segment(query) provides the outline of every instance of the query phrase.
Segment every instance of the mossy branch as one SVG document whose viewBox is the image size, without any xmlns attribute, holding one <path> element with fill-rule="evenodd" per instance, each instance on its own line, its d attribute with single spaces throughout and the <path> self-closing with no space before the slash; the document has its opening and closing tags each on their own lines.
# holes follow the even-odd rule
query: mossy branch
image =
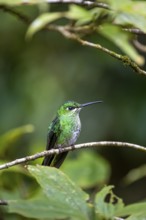
<svg viewBox="0 0 146 220">
<path fill-rule="evenodd" d="M 51 25 L 47 27 L 49 28 L 48 29 L 57 31 L 61 33 L 64 36 L 69 39 L 74 40 L 78 42 L 84 46 L 92 47 L 94 48 L 102 51 L 119 60 L 122 61 L 123 64 L 128 66 L 132 68 L 136 73 L 141 74 L 146 76 L 146 71 L 145 71 L 138 66 L 135 62 L 131 60 L 128 56 L 119 54 L 102 46 L 99 44 L 97 44 L 84 40 L 81 38 L 76 34 L 71 32 L 70 28 L 67 27 L 69 26 L 63 26 Z"/>
</svg>

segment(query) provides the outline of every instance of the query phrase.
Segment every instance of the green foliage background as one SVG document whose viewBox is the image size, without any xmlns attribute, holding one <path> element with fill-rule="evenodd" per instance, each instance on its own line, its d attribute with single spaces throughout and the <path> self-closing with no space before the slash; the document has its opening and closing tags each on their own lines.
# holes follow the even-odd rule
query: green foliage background
<svg viewBox="0 0 146 220">
<path fill-rule="evenodd" d="M 146 138 L 145 134 L 146 128 L 146 104 L 145 100 L 146 92 L 146 77 L 137 74 L 127 67 L 102 52 L 91 48 L 87 48 L 64 38 L 59 33 L 43 31 L 36 34 L 31 41 L 26 41 L 25 36 L 28 27 L 17 18 L 7 13 L 1 11 L 0 16 L 0 106 L 0 159 L 1 163 L 7 161 L 37 152 L 45 149 L 47 130 L 48 125 L 54 116 L 57 109 L 65 100 L 74 100 L 80 103 L 101 99 L 105 102 L 101 105 L 92 107 L 81 112 L 82 130 L 78 143 L 103 140 L 110 140 L 130 142 L 146 146 Z M 145 189 L 146 179 L 144 178 L 133 183 L 130 175 L 123 179 L 131 170 L 145 164 L 146 158 L 146 154 L 130 149 L 119 149 L 105 148 L 92 151 L 97 153 L 97 164 L 92 165 L 96 172 L 99 167 L 99 178 L 94 179 L 95 171 L 91 176 L 92 183 L 87 178 L 76 182 L 91 191 L 106 184 L 112 184 L 116 185 L 114 190 L 118 196 L 122 197 L 126 203 L 139 201 L 146 198 L 146 193 Z M 4 199 L 24 198 L 28 198 L 35 194 L 39 187 L 23 167 L 16 167 L 0 173 L 0 197 Z M 77 159 L 78 152 L 70 153 L 70 159 L 67 160 L 62 168 L 69 175 L 68 167 L 70 167 L 73 180 L 79 166 L 82 171 L 87 169 L 92 160 L 85 155 L 79 154 L 77 165 L 75 165 L 73 159 Z M 92 35 L 91 39 L 113 50 L 119 51 L 114 45 L 101 36 L 97 36 Z M 35 6 L 30 8 L 23 6 L 19 10 L 24 11 L 33 17 L 37 15 L 38 11 L 43 10 Z M 15 215 L 10 215 L 6 219 L 15 219 Z M 41 158 L 32 164 L 41 163 Z M 32 124 L 35 129 L 32 134 L 33 126 L 27 124 Z M 95 154 L 91 155 L 94 160 Z M 3 210 L 1 215 L 5 216 Z M 11 130 L 18 127 L 18 130 Z M 88 156 L 88 150 L 81 150 L 87 152 Z M 100 169 L 98 164 L 102 164 Z M 24 125 L 28 125 L 25 127 L 20 127 Z M 98 156 L 98 152 L 102 157 Z M 85 164 L 81 163 L 85 160 Z M 59 6 L 54 6 L 55 9 Z"/>
</svg>

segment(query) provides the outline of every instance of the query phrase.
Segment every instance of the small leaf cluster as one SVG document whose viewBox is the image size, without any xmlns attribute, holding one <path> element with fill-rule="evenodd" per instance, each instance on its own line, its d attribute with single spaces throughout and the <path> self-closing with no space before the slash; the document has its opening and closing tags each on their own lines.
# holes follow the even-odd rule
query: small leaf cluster
<svg viewBox="0 0 146 220">
<path fill-rule="evenodd" d="M 57 7 L 52 7 L 53 2 L 51 0 L 49 5 L 48 3 L 47 5 L 45 0 L 40 1 L 38 0 L 27 0 L 27 7 L 33 6 L 37 6 L 39 9 L 39 14 L 32 19 L 27 19 L 30 20 L 28 28 L 26 35 L 26 38 L 29 39 L 37 32 L 43 29 L 54 30 L 60 31 L 60 25 L 61 23 L 62 32 L 66 37 L 68 33 L 69 34 L 73 34 L 77 37 L 83 37 L 87 35 L 93 35 L 93 33 L 106 39 L 110 41 L 117 47 L 125 54 L 127 55 L 135 62 L 139 65 L 144 65 L 144 57 L 138 53 L 137 49 L 136 51 L 137 44 L 133 45 L 133 43 L 137 38 L 137 34 L 146 34 L 146 1 L 138 1 L 126 0 L 122 1 L 112 0 L 103 0 L 101 4 L 107 4 L 107 7 L 100 7 L 97 2 L 90 2 L 90 6 L 86 5 L 86 1 L 80 2 L 80 5 L 77 5 L 75 1 L 68 2 L 68 7 L 63 8 L 59 6 Z M 25 1 L 19 0 L 12 1 L 10 0 L 5 0 L 7 1 L 0 0 L 0 6 L 10 6 L 12 9 L 19 6 L 23 6 Z M 15 12 L 13 13 L 19 17 L 19 18 L 26 21 L 25 17 Z M 58 3 L 65 4 L 65 2 L 58 0 Z"/>
</svg>

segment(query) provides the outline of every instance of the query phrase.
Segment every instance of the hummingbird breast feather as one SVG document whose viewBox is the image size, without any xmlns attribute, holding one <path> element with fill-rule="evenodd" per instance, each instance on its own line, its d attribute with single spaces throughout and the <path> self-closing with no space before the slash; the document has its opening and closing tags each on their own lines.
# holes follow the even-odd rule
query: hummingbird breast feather
<svg viewBox="0 0 146 220">
<path fill-rule="evenodd" d="M 76 144 L 74 143 L 76 142 L 81 130 L 81 125 L 80 120 L 77 116 L 75 119 L 62 120 L 60 121 L 60 125 L 61 129 L 60 136 L 57 141 L 57 145 L 59 145 L 56 147 L 66 147 L 72 145 Z"/>
</svg>

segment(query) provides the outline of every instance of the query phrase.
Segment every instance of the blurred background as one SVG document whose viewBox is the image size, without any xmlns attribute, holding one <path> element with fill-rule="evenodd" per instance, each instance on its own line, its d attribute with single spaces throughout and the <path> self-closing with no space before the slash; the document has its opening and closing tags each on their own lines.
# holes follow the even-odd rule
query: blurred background
<svg viewBox="0 0 146 220">
<path fill-rule="evenodd" d="M 46 140 L 48 125 L 52 120 L 59 106 L 67 100 L 72 100 L 82 103 L 97 100 L 103 100 L 103 103 L 95 106 L 89 107 L 83 110 L 80 115 L 82 123 L 82 131 L 77 143 L 97 141 L 118 141 L 129 142 L 141 145 L 146 146 L 146 77 L 137 74 L 128 67 L 104 53 L 92 48 L 84 47 L 75 42 L 66 39 L 58 33 L 42 31 L 36 34 L 31 41 L 25 41 L 25 34 L 28 27 L 16 18 L 7 13 L 0 13 L 0 27 L 0 132 L 1 136 L 0 143 L 0 161 L 3 162 L 39 152 L 44 150 L 46 146 Z M 99 163 L 106 163 L 106 177 L 103 178 L 99 185 L 110 184 L 115 185 L 114 192 L 120 197 L 122 197 L 125 203 L 130 203 L 146 199 L 146 178 L 144 177 L 133 182 L 129 175 L 125 182 L 125 176 L 132 170 L 142 166 L 142 170 L 146 169 L 143 165 L 146 163 L 146 153 L 133 149 L 105 147 L 104 148 L 92 149 L 91 152 L 96 152 L 98 158 L 103 159 Z M 0 195 L 5 199 L 12 194 L 17 197 L 14 185 L 21 182 L 21 194 L 29 194 L 36 183 L 30 181 L 30 178 L 25 174 L 16 170 L 11 169 L 4 171 L 0 174 Z M 69 163 L 73 163 L 80 151 L 70 153 L 69 157 L 65 162 L 61 170 L 66 170 L 70 167 Z M 113 50 L 119 51 L 109 42 L 99 36 L 92 36 L 92 39 Z M 40 159 L 31 163 L 41 163 L 42 159 Z M 88 153 L 89 150 L 80 150 Z M 92 190 L 94 184 L 89 187 Z M 79 163 L 83 162 L 78 158 Z M 31 12 L 35 14 L 35 10 Z M 84 166 L 88 167 L 88 163 Z"/>
</svg>

